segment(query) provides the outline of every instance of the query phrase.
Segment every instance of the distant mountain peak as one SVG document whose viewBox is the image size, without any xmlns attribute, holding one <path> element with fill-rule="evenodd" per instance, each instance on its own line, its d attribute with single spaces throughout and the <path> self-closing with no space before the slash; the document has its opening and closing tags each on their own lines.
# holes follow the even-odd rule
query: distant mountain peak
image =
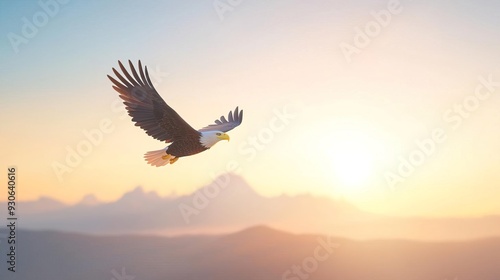
<svg viewBox="0 0 500 280">
<path fill-rule="evenodd" d="M 149 192 L 145 192 L 142 186 L 138 186 L 131 191 L 124 194 L 119 200 L 120 201 L 131 201 L 150 200 L 157 200 L 162 198 L 154 191 Z"/>
<path fill-rule="evenodd" d="M 96 196 L 92 194 L 88 194 L 82 198 L 78 204 L 79 205 L 89 206 L 93 206 L 97 205 L 101 203 L 97 198 Z"/>
<path fill-rule="evenodd" d="M 236 233 L 237 234 L 259 234 L 273 232 L 277 232 L 279 231 L 269 226 L 264 224 L 259 224 L 261 225 L 257 225 L 250 227 L 249 227 Z"/>
<path fill-rule="evenodd" d="M 23 206 L 21 211 L 25 214 L 36 213 L 40 213 L 58 210 L 67 207 L 67 205 L 53 198 L 45 196 L 41 196 L 36 200 L 23 202 Z"/>
<path fill-rule="evenodd" d="M 231 193 L 232 196 L 236 193 L 240 194 L 249 195 L 259 196 L 257 193 L 242 176 L 231 172 L 225 173 L 220 175 L 214 179 L 211 183 L 199 189 L 201 190 L 212 187 L 213 185 L 217 185 L 221 189 L 227 189 L 223 192 Z"/>
<path fill-rule="evenodd" d="M 145 192 L 142 186 L 138 186 L 136 187 L 131 191 L 128 193 L 145 193 Z"/>
<path fill-rule="evenodd" d="M 32 202 L 49 203 L 64 204 L 58 200 L 55 199 L 47 196 L 40 196 L 36 201 L 32 201 Z"/>
<path fill-rule="evenodd" d="M 227 235 L 227 239 L 248 240 L 260 240 L 264 237 L 272 239 L 281 239 L 285 236 L 293 235 L 291 233 L 276 229 L 266 225 L 262 224 L 260 225 L 256 225 L 237 232 L 232 234 Z"/>
</svg>

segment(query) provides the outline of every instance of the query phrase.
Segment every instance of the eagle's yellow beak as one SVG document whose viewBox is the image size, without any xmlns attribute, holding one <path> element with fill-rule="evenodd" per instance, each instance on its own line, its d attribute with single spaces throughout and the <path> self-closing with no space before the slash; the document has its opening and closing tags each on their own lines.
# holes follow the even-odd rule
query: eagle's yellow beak
<svg viewBox="0 0 500 280">
<path fill-rule="evenodd" d="M 218 138 L 222 140 L 226 140 L 229 141 L 230 139 L 229 135 L 228 135 L 225 133 L 224 133 L 219 136 L 217 136 Z"/>
</svg>

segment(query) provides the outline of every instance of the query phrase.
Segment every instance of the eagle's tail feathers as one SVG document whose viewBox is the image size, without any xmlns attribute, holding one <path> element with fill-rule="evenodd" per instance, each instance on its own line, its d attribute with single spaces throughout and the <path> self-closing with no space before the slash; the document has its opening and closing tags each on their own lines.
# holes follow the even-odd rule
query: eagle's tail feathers
<svg viewBox="0 0 500 280">
<path fill-rule="evenodd" d="M 151 165 L 156 167 L 163 166 L 169 164 L 173 164 L 177 159 L 175 156 L 171 155 L 166 152 L 167 148 L 159 150 L 147 152 L 144 156 L 145 160 Z"/>
</svg>

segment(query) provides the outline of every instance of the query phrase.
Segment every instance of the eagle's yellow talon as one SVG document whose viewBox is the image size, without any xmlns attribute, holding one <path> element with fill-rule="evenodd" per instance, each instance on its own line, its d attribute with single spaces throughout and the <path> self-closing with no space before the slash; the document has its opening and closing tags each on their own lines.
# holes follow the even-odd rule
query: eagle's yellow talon
<svg viewBox="0 0 500 280">
<path fill-rule="evenodd" d="M 166 160 L 171 156 L 167 154 L 167 155 L 162 156 L 163 161 L 164 160 Z"/>
</svg>

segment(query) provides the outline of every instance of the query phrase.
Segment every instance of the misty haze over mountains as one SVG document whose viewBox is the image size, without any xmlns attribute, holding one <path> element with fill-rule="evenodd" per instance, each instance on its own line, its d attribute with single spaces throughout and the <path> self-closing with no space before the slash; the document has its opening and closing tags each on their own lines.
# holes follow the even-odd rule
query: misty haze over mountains
<svg viewBox="0 0 500 280">
<path fill-rule="evenodd" d="M 155 234 L 174 235 L 190 233 L 214 233 L 231 232 L 257 225 L 264 224 L 290 232 L 299 233 L 317 233 L 359 239 L 388 238 L 423 240 L 458 240 L 496 236 L 500 236 L 500 216 L 492 216 L 477 218 L 400 218 L 379 216 L 364 212 L 344 201 L 306 195 L 294 196 L 282 196 L 269 198 L 258 195 L 240 176 L 232 174 L 224 174 L 209 185 L 202 188 L 190 195 L 161 197 L 154 192 L 145 192 L 140 186 L 125 194 L 119 200 L 108 203 L 99 202 L 93 195 L 87 195 L 78 204 L 69 206 L 52 199 L 44 197 L 36 201 L 20 203 L 19 211 L 22 221 L 22 228 L 34 230 L 54 230 L 98 234 Z M 216 182 L 222 187 L 217 187 Z"/>
<path fill-rule="evenodd" d="M 6 271 L 5 253 L 0 255 L 0 279 L 5 279 L 6 273 L 11 280 L 90 280 L 104 279 L 123 280 L 229 280 L 272 279 L 295 280 L 299 279 L 322 280 L 340 279 L 345 280 L 494 280 L 500 279 L 498 264 L 500 257 L 500 238 L 458 242 L 422 242 L 394 240 L 353 241 L 348 239 L 311 235 L 295 235 L 260 226 L 230 234 L 207 236 L 200 235 L 175 237 L 141 236 L 98 236 L 46 231 L 18 231 L 19 248 L 17 252 L 18 262 L 16 274 Z M 5 243 L 0 243 L 3 252 Z"/>
<path fill-rule="evenodd" d="M 110 279 L 115 280 L 224 280 L 237 279 L 328 280 L 333 279 L 374 280 L 495 280 L 500 279 L 498 264 L 500 257 L 500 217 L 443 219 L 382 217 L 364 212 L 344 201 L 306 195 L 267 198 L 259 195 L 240 177 L 233 174 L 227 174 L 215 179 L 223 188 L 217 188 L 215 182 L 190 195 L 161 197 L 154 192 L 146 192 L 139 186 L 116 201 L 107 203 L 99 202 L 94 195 L 88 195 L 75 205 L 67 205 L 47 197 L 31 202 L 21 202 L 18 211 L 20 217 L 16 243 L 16 273 L 7 271 L 7 254 L 0 254 L 0 279 L 19 280 L 43 279 L 66 280 Z M 6 229 L 0 229 L 0 252 L 7 252 Z"/>
</svg>

